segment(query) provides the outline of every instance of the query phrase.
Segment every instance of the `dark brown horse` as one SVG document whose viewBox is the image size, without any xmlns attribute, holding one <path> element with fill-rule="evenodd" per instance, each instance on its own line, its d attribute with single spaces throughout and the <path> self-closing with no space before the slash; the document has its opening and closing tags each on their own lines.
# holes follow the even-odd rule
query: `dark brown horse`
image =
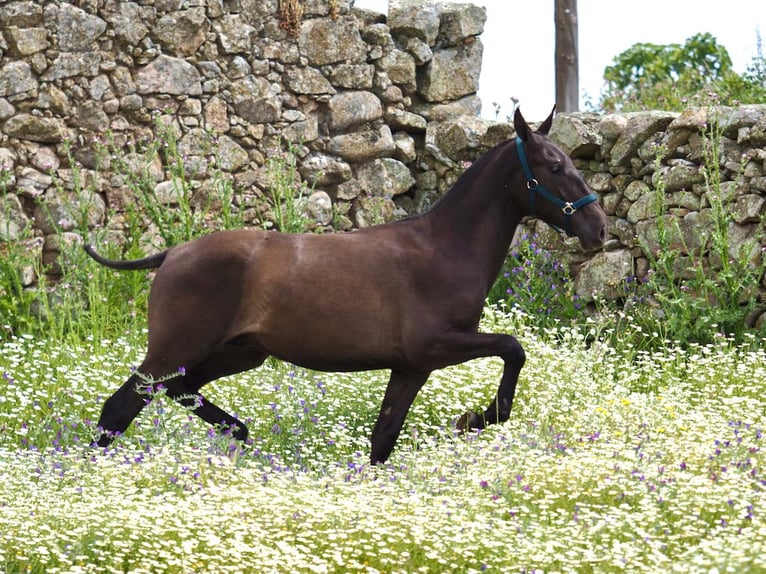
<svg viewBox="0 0 766 574">
<path fill-rule="evenodd" d="M 578 237 L 587 250 L 603 245 L 607 217 L 570 160 L 547 136 L 553 112 L 535 133 L 517 110 L 514 121 L 517 137 L 494 147 L 467 169 L 453 187 L 425 214 L 344 234 L 284 234 L 254 230 L 217 232 L 137 261 L 110 261 L 85 248 L 97 262 L 116 269 L 131 270 L 159 268 L 150 293 L 148 351 L 139 369 L 105 403 L 99 422 L 101 447 L 125 430 L 145 405 L 144 381 L 167 377 L 167 394 L 211 424 L 230 428 L 234 437 L 244 440 L 248 431 L 241 422 L 204 398 L 199 389 L 212 380 L 260 366 L 269 355 L 310 369 L 322 371 L 359 371 L 390 368 L 391 374 L 371 440 L 371 462 L 385 462 L 393 448 L 411 404 L 433 370 L 487 356 L 501 356 L 505 366 L 495 399 L 482 414 L 467 412 L 457 422 L 461 431 L 508 420 L 518 377 L 526 358 L 522 347 L 513 335 L 477 333 L 485 298 L 502 265 L 519 221 L 531 214 Z"/>
</svg>

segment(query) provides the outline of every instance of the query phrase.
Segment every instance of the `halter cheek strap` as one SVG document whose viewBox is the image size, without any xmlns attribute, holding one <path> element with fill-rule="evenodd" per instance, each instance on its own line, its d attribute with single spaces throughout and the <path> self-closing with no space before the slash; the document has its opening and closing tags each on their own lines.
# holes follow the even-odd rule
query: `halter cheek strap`
<svg viewBox="0 0 766 574">
<path fill-rule="evenodd" d="M 564 222 L 564 232 L 570 237 L 574 235 L 572 231 L 571 217 L 577 210 L 586 205 L 598 200 L 597 196 L 592 193 L 585 196 L 573 202 L 566 202 L 546 189 L 534 178 L 525 154 L 523 146 L 523 141 L 520 137 L 516 137 L 516 145 L 520 162 L 526 178 L 526 184 L 529 191 L 529 207 L 531 216 L 535 216 L 535 201 L 538 194 L 545 199 L 555 204 L 563 213 L 565 217 Z M 561 233 L 563 231 L 554 225 L 548 224 Z"/>
</svg>

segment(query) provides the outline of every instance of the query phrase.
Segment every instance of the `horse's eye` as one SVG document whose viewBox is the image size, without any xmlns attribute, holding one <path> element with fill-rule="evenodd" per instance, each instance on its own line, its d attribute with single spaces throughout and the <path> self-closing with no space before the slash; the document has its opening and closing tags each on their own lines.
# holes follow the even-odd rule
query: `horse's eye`
<svg viewBox="0 0 766 574">
<path fill-rule="evenodd" d="M 551 171 L 554 173 L 559 173 L 562 171 L 562 167 L 560 162 L 556 162 L 552 164 Z"/>
</svg>

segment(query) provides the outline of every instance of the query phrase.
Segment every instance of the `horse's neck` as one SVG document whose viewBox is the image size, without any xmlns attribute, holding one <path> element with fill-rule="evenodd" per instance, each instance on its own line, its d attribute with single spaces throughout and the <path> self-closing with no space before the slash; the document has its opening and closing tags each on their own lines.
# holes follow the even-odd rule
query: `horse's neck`
<svg viewBox="0 0 766 574">
<path fill-rule="evenodd" d="M 436 240 L 457 257 L 466 257 L 486 271 L 489 283 L 494 280 L 507 254 L 515 230 L 522 216 L 515 208 L 512 201 L 512 174 L 515 166 L 503 163 L 505 158 L 496 153 L 482 165 L 474 166 L 479 169 L 470 177 L 461 179 L 447 192 L 427 215 Z"/>
</svg>

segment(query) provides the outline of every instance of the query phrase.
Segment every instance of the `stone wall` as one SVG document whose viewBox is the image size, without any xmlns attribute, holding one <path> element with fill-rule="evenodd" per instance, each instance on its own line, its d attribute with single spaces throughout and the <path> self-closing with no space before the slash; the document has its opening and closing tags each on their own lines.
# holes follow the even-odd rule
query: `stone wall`
<svg viewBox="0 0 766 574">
<path fill-rule="evenodd" d="M 288 148 L 298 156 L 297 170 L 314 226 L 343 230 L 393 219 L 423 207 L 433 199 L 445 169 L 427 151 L 428 123 L 480 112 L 477 93 L 482 54 L 481 34 L 486 16 L 483 7 L 407 2 L 392 6 L 388 16 L 354 8 L 349 0 L 80 0 L 76 2 L 17 0 L 0 3 L 0 215 L 8 224 L 0 226 L 0 241 L 15 240 L 31 224 L 48 261 L 55 259 L 55 231 L 70 232 L 78 215 L 87 214 L 89 226 L 106 226 L 117 240 L 122 230 L 120 212 L 134 199 L 129 188 L 110 166 L 110 156 L 132 161 L 136 145 L 175 135 L 192 188 L 202 194 L 221 171 L 235 183 L 234 208 L 244 211 L 246 224 L 261 225 L 269 184 L 266 161 Z M 150 165 L 157 196 L 173 210 L 172 175 L 160 165 Z"/>
<path fill-rule="evenodd" d="M 664 245 L 678 254 L 677 265 L 681 278 L 690 260 L 701 260 L 712 275 L 721 267 L 711 243 L 714 225 L 713 204 L 720 206 L 727 231 L 729 257 L 759 265 L 766 246 L 763 217 L 766 204 L 766 105 L 749 105 L 736 108 L 716 107 L 690 109 L 681 114 L 655 111 L 618 115 L 576 114 L 557 118 L 550 135 L 573 158 L 589 186 L 598 194 L 610 220 L 610 238 L 605 251 L 587 259 L 570 250 L 576 274 L 576 290 L 587 299 L 594 290 L 606 290 L 607 295 L 618 297 L 622 280 L 634 278 L 643 279 L 649 270 L 651 257 L 663 246 L 659 234 L 665 233 Z"/>
<path fill-rule="evenodd" d="M 224 172 L 235 184 L 234 208 L 243 210 L 248 224 L 259 226 L 268 188 L 267 160 L 291 144 L 298 157 L 298 176 L 314 226 L 347 230 L 425 210 L 479 154 L 513 135 L 512 125 L 477 118 L 480 104 L 476 94 L 482 54 L 480 35 L 487 14 L 476 6 L 393 1 L 388 16 L 357 9 L 340 0 L 173 0 L 48 2 L 17 0 L 0 4 L 0 171 L 0 243 L 15 240 L 30 225 L 47 260 L 56 256 L 56 228 L 69 232 L 75 214 L 86 214 L 91 226 L 107 227 L 114 238 L 124 233 L 119 212 L 132 200 L 128 186 L 110 170 L 109 159 L 96 151 L 105 138 L 128 159 L 135 143 L 162 137 L 161 125 L 176 133 L 186 171 L 198 192 L 208 191 L 215 173 Z M 616 297 L 621 280 L 646 274 L 660 224 L 678 223 L 681 235 L 672 240 L 681 253 L 705 251 L 709 230 L 711 189 L 705 183 L 705 132 L 714 123 L 719 126 L 720 191 L 734 215 L 730 230 L 732 256 L 761 256 L 761 218 L 766 200 L 766 105 L 696 110 L 681 114 L 654 112 L 614 115 L 577 114 L 557 116 L 550 136 L 571 155 L 610 216 L 611 234 L 606 251 L 588 256 L 543 225 L 530 221 L 520 233 L 536 231 L 539 245 L 559 252 L 572 266 L 581 296 L 605 287 Z M 173 194 L 166 191 L 173 175 L 153 164 L 157 195 L 173 210 Z M 662 190 L 663 216 L 658 218 L 657 189 Z M 84 180 L 92 193 L 78 193 Z"/>
</svg>

